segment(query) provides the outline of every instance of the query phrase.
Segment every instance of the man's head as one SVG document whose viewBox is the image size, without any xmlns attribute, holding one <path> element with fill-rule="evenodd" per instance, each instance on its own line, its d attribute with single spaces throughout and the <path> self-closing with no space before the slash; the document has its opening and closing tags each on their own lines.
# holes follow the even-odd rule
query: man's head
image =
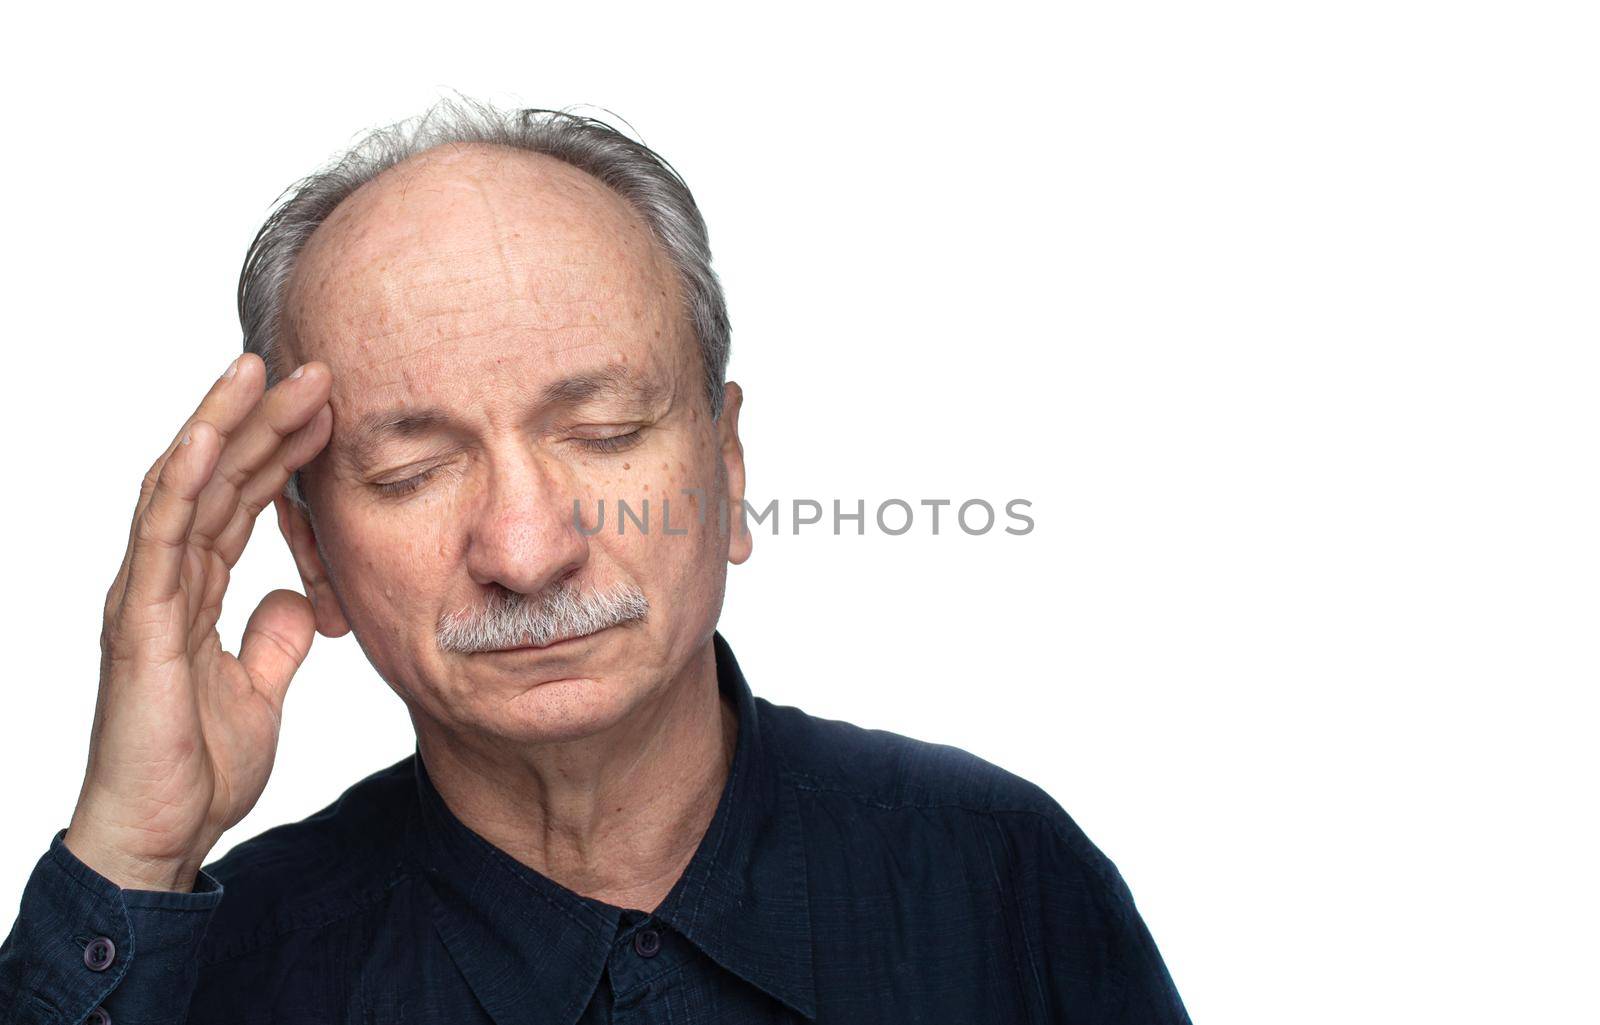
<svg viewBox="0 0 1600 1025">
<path fill-rule="evenodd" d="M 331 169 L 304 181 L 264 227 L 247 258 L 239 295 L 247 348 L 264 357 L 272 383 L 302 362 L 320 360 L 332 369 L 332 438 L 279 502 L 279 517 L 326 635 L 353 629 L 370 661 L 419 716 L 450 731 L 528 740 L 577 737 L 605 728 L 660 691 L 704 647 L 720 611 L 727 563 L 748 557 L 749 535 L 738 529 L 744 482 L 737 424 L 741 392 L 722 380 L 727 353 L 727 321 L 699 214 L 681 179 L 653 153 L 600 123 L 549 112 L 501 115 L 486 106 L 450 104 L 370 137 Z M 637 511 L 649 500 L 648 526 L 619 530 L 618 501 Z M 589 635 L 543 650 L 487 651 L 577 635 Z M 664 530 L 662 502 L 671 502 L 671 528 Z"/>
</svg>

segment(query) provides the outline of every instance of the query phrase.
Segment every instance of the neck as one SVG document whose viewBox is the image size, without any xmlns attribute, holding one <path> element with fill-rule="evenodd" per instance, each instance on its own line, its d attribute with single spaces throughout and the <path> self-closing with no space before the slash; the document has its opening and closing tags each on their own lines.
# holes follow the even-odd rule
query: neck
<svg viewBox="0 0 1600 1025">
<path fill-rule="evenodd" d="M 683 873 L 710 824 L 729 773 L 738 725 L 736 709 L 719 694 L 713 647 L 708 643 L 677 678 L 611 728 L 579 739 L 529 745 L 466 737 L 415 717 L 419 748 L 431 780 L 451 812 L 467 827 L 521 863 L 574 892 L 624 908 L 654 910 Z"/>
</svg>

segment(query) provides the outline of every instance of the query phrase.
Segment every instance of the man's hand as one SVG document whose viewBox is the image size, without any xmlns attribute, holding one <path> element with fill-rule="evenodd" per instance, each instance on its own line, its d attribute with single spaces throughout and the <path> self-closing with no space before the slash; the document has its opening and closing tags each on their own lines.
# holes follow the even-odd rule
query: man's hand
<svg viewBox="0 0 1600 1025">
<path fill-rule="evenodd" d="M 123 888 L 188 891 L 219 836 L 256 805 L 274 764 L 283 698 L 315 635 L 315 613 L 306 597 L 291 589 L 269 592 L 248 620 L 237 657 L 224 651 L 216 628 L 230 573 L 246 545 L 259 512 L 281 492 L 291 472 L 306 464 L 324 447 L 331 433 L 331 371 L 313 360 L 263 396 L 265 365 L 258 356 L 245 353 L 215 385 L 144 478 L 131 525 L 126 555 L 105 599 L 100 680 L 85 779 L 63 843 L 84 863 Z"/>
</svg>

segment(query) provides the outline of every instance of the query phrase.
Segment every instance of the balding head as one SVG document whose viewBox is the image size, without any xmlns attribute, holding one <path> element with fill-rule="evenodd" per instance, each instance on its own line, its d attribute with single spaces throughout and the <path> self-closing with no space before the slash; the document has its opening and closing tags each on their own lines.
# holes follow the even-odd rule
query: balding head
<svg viewBox="0 0 1600 1025">
<path fill-rule="evenodd" d="M 729 345 L 729 323 L 720 283 L 711 268 L 706 228 L 690 192 L 674 168 L 652 150 L 598 120 L 566 112 L 533 108 L 508 113 L 465 98 L 441 101 L 423 115 L 368 133 L 349 151 L 290 190 L 253 241 L 239 279 L 239 310 L 246 351 L 258 353 L 267 364 L 270 385 L 295 365 L 283 347 L 294 342 L 285 335 L 305 326 L 290 321 L 287 299 L 304 248 L 332 216 L 353 217 L 359 210 L 345 202 L 382 174 L 405 163 L 414 174 L 436 163 L 482 156 L 492 148 L 543 157 L 589 175 L 583 178 L 549 179 L 546 184 L 598 184 L 628 206 L 643 222 L 673 271 L 677 296 L 698 349 L 699 375 L 714 420 L 720 414 Z M 297 472 L 284 492 L 294 504 L 305 509 Z M 348 240 L 356 253 L 366 241 L 357 231 Z"/>
<path fill-rule="evenodd" d="M 345 198 L 306 242 L 285 293 L 282 342 L 294 363 L 318 358 L 350 368 L 410 362 L 419 371 L 444 370 L 467 354 L 442 343 L 486 341 L 489 349 L 516 349 L 536 338 L 560 337 L 566 345 L 629 334 L 658 340 L 656 360 L 680 370 L 685 359 L 692 379 L 699 356 L 672 263 L 637 211 L 590 175 L 552 157 L 491 144 L 463 144 L 432 149 L 386 170 Z M 364 374 L 350 387 L 387 387 Z"/>
</svg>

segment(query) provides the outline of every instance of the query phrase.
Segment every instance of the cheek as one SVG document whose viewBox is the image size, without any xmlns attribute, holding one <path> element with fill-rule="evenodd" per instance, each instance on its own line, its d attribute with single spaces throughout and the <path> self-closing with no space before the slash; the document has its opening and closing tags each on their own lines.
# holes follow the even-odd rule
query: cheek
<svg viewBox="0 0 1600 1025">
<path fill-rule="evenodd" d="M 584 501 L 585 519 L 592 527 L 599 500 L 605 500 L 603 529 L 589 540 L 607 550 L 648 592 L 654 586 L 658 600 L 699 585 L 705 576 L 705 566 L 714 563 L 726 546 L 723 507 L 716 496 L 721 492 L 716 447 L 685 439 L 679 444 L 646 447 L 618 456 L 605 468 L 592 465 L 584 473 L 587 495 Z M 625 503 L 633 516 L 623 517 L 618 503 Z"/>
<path fill-rule="evenodd" d="M 409 633 L 427 631 L 431 637 L 432 623 L 422 621 L 436 605 L 438 596 L 433 593 L 449 576 L 440 568 L 445 556 L 443 536 L 436 525 L 400 524 L 369 516 L 360 522 L 336 521 L 323 546 L 330 563 L 330 572 L 340 581 L 340 596 L 355 626 L 366 636 L 388 640 L 383 650 L 397 650 L 396 642 Z"/>
</svg>

